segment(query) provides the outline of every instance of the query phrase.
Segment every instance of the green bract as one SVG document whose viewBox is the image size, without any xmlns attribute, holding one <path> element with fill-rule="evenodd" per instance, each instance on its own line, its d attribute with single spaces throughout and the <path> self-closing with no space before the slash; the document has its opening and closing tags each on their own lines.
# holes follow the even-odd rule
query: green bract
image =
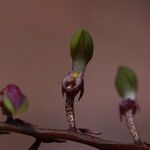
<svg viewBox="0 0 150 150">
<path fill-rule="evenodd" d="M 127 67 L 124 66 L 120 66 L 118 69 L 115 81 L 116 88 L 120 96 L 126 99 L 127 98 L 131 98 L 135 96 L 133 95 L 135 95 L 138 88 L 138 83 L 137 78 L 135 72 L 131 69 Z"/>
<path fill-rule="evenodd" d="M 9 112 L 14 113 L 17 111 L 15 109 L 9 98 L 5 95 L 3 97 L 3 104 L 7 109 Z"/>
<path fill-rule="evenodd" d="M 29 104 L 28 105 L 28 101 L 26 97 L 24 102 L 16 112 L 16 114 L 20 114 L 26 112 L 28 108 Z"/>
<path fill-rule="evenodd" d="M 28 101 L 26 97 L 24 97 L 23 103 L 16 109 L 15 105 L 12 103 L 12 101 L 8 96 L 4 95 L 3 98 L 3 104 L 8 111 L 14 114 L 19 114 L 25 112 L 28 108 Z"/>
<path fill-rule="evenodd" d="M 94 49 L 93 45 L 93 41 L 91 35 L 84 29 L 79 29 L 78 31 L 74 33 L 71 39 L 70 47 L 70 51 L 74 66 L 78 71 L 79 68 L 79 71 L 83 71 L 83 70 L 87 64 L 91 59 L 93 54 L 93 49 Z"/>
</svg>

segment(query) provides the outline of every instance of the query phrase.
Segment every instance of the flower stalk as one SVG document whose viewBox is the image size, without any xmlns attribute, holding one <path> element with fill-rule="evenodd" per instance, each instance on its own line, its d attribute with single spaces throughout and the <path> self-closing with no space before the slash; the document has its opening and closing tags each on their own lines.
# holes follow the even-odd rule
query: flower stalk
<svg viewBox="0 0 150 150">
<path fill-rule="evenodd" d="M 65 77 L 62 82 L 62 92 L 63 96 L 66 95 L 66 99 L 65 106 L 66 116 L 70 130 L 76 130 L 75 116 L 74 109 L 74 101 L 77 94 L 80 93 L 78 100 L 80 100 L 84 93 L 84 79 L 83 79 L 85 71 L 86 66 L 91 59 L 93 54 L 93 42 L 90 34 L 84 29 L 79 29 L 78 31 L 74 33 L 71 39 L 70 48 L 70 52 L 72 60 L 72 69 Z"/>
<path fill-rule="evenodd" d="M 138 144 L 141 143 L 139 135 L 138 129 L 134 120 L 134 119 L 133 115 L 132 110 L 127 110 L 129 111 L 126 111 L 125 115 L 124 115 L 126 123 L 127 123 L 127 126 L 129 130 L 130 134 L 131 134 L 134 141 L 134 143 Z"/>
</svg>

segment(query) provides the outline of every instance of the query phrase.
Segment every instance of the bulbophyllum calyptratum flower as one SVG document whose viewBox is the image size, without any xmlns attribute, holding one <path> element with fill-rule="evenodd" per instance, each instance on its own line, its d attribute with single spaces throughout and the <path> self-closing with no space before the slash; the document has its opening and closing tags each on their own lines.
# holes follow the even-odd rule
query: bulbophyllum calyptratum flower
<svg viewBox="0 0 150 150">
<path fill-rule="evenodd" d="M 138 144 L 142 143 L 141 142 L 139 135 L 138 130 L 133 118 L 137 111 L 138 109 L 139 111 L 139 106 L 136 101 L 138 85 L 138 82 L 137 77 L 134 71 L 128 67 L 124 66 L 120 66 L 118 69 L 115 81 L 116 88 L 118 92 L 122 99 L 121 103 L 119 105 L 120 117 L 122 121 L 123 116 L 125 118 L 129 131 L 134 141 L 134 143 Z"/>
<path fill-rule="evenodd" d="M 79 97 L 79 101 L 83 95 L 84 91 L 84 79 L 83 79 L 85 71 L 86 66 L 91 59 L 93 55 L 93 41 L 91 36 L 87 30 L 86 32 L 86 30 L 82 28 L 80 29 L 74 33 L 71 39 L 70 46 L 70 52 L 72 60 L 72 69 L 65 77 L 62 82 L 62 93 L 66 95 L 66 101 L 65 105 L 66 115 L 69 127 L 69 129 L 74 130 L 76 130 L 75 116 L 74 111 L 74 100 L 77 94 L 80 93 Z"/>
<path fill-rule="evenodd" d="M 0 105 L 3 111 L 3 114 L 7 115 L 7 119 L 8 121 L 13 120 L 13 116 L 11 115 L 16 114 L 22 113 L 26 111 L 28 107 L 28 101 L 26 97 L 22 92 L 18 86 L 14 84 L 8 84 L 0 93 Z"/>
</svg>

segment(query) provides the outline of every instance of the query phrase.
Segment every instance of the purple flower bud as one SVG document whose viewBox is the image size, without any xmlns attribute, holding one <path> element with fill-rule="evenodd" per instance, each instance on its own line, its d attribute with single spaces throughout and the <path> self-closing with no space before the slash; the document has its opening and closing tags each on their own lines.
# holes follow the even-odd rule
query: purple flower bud
<svg viewBox="0 0 150 150">
<path fill-rule="evenodd" d="M 21 91 L 17 85 L 13 84 L 10 84 L 8 85 L 0 92 L 1 94 L 0 93 L 1 97 L 1 101 L 3 105 L 3 107 L 5 107 L 9 112 L 13 113 L 17 113 L 26 111 L 28 105 L 27 100 L 27 99 L 23 93 Z"/>
</svg>

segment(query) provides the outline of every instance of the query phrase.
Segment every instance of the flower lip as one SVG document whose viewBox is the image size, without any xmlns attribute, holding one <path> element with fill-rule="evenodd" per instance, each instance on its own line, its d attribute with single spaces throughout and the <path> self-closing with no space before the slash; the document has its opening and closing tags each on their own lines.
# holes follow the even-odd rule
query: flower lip
<svg viewBox="0 0 150 150">
<path fill-rule="evenodd" d="M 63 97 L 65 92 L 67 94 L 74 97 L 75 96 L 80 92 L 80 94 L 78 100 L 80 100 L 84 93 L 84 84 L 83 75 L 82 73 L 74 72 L 69 72 L 62 82 L 62 93 Z"/>
<path fill-rule="evenodd" d="M 73 72 L 69 72 L 71 73 L 68 73 L 66 77 L 64 79 L 62 83 L 62 87 L 64 91 L 64 92 L 68 93 L 77 92 L 79 91 L 83 83 L 83 77 L 81 73 Z"/>
</svg>

